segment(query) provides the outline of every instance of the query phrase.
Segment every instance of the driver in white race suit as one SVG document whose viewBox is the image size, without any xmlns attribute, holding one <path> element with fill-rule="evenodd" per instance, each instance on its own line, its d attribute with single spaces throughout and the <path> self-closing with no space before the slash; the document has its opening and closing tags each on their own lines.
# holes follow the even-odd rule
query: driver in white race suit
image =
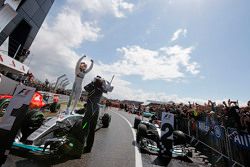
<svg viewBox="0 0 250 167">
<path fill-rule="evenodd" d="M 72 91 L 72 95 L 74 99 L 74 101 L 72 110 L 73 112 L 75 108 L 78 102 L 78 101 L 80 98 L 82 91 L 82 86 L 83 80 L 86 74 L 91 71 L 93 67 L 94 62 L 91 58 L 91 64 L 89 68 L 87 70 L 87 64 L 85 62 L 81 62 L 83 58 L 87 57 L 85 56 L 84 56 L 80 58 L 77 63 L 75 70 L 75 79 Z"/>
</svg>

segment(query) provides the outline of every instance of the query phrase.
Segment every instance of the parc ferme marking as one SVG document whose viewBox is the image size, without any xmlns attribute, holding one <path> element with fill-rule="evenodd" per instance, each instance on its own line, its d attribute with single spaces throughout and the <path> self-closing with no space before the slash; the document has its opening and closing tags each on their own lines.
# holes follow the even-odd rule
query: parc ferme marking
<svg viewBox="0 0 250 167">
<path fill-rule="evenodd" d="M 133 135 L 133 138 L 135 142 L 134 149 L 135 147 L 135 167 L 140 167 L 144 166 L 142 164 L 142 159 L 141 154 L 138 147 L 136 143 L 136 133 L 134 129 L 133 128 L 132 124 L 122 115 L 116 112 L 112 111 L 110 111 L 118 115 L 119 116 L 129 124 L 127 125 L 129 125 Z"/>
</svg>

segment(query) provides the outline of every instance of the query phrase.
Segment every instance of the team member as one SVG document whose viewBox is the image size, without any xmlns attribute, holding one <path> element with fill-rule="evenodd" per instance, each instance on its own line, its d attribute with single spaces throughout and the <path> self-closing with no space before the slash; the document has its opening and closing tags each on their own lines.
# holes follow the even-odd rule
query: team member
<svg viewBox="0 0 250 167">
<path fill-rule="evenodd" d="M 87 91 L 88 95 L 86 109 L 85 116 L 83 120 L 83 127 L 86 127 L 87 132 L 88 136 L 87 134 L 86 148 L 85 146 L 84 151 L 86 153 L 91 152 L 91 151 L 93 144 L 95 135 L 95 131 L 99 113 L 99 107 L 98 103 L 100 103 L 101 98 L 104 92 L 105 93 L 110 92 L 114 89 L 113 88 L 111 85 L 111 83 L 107 82 L 99 76 L 97 76 L 94 80 L 94 81 L 85 86 L 84 89 Z"/>
</svg>

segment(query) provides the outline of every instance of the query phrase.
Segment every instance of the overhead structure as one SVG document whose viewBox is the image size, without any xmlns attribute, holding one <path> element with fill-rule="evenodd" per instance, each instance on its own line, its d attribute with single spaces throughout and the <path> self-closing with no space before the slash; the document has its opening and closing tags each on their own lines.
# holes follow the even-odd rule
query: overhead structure
<svg viewBox="0 0 250 167">
<path fill-rule="evenodd" d="M 63 79 L 61 82 L 60 82 L 58 86 L 59 88 L 62 87 L 63 84 L 69 81 L 68 78 Z"/>
<path fill-rule="evenodd" d="M 58 84 L 60 80 L 64 78 L 65 76 L 66 78 L 66 74 L 62 74 L 64 75 L 59 76 L 57 79 L 55 86 L 54 91 L 57 89 L 59 84 Z"/>
<path fill-rule="evenodd" d="M 9 72 L 14 73 L 26 73 L 29 71 L 29 67 L 22 63 L 26 60 L 30 53 L 29 49 L 39 30 L 51 7 L 54 1 L 55 0 L 0 0 L 0 67 L 1 71 Z"/>
<path fill-rule="evenodd" d="M 65 87 L 68 86 L 70 83 L 71 82 L 67 82 L 63 84 L 62 87 L 63 89 L 67 88 Z"/>
</svg>

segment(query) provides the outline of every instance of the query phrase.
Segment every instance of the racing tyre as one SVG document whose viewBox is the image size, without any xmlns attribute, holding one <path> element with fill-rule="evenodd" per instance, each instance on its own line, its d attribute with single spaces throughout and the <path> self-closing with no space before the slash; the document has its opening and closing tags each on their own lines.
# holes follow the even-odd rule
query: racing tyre
<svg viewBox="0 0 250 167">
<path fill-rule="evenodd" d="M 72 157 L 73 158 L 80 159 L 82 154 L 84 153 L 84 147 L 83 143 L 78 140 L 74 138 L 71 139 L 74 139 L 69 141 L 71 142 L 67 143 L 69 147 L 72 147 L 72 149 L 69 153 L 68 151 L 68 155 Z"/>
<path fill-rule="evenodd" d="M 109 114 L 105 113 L 102 118 L 103 129 L 104 128 L 108 128 L 111 120 L 111 116 Z"/>
<path fill-rule="evenodd" d="M 136 136 L 136 140 L 138 144 L 139 142 L 140 141 L 142 137 L 146 137 L 147 135 L 147 126 L 143 124 L 139 124 L 138 127 L 137 135 Z"/>
<path fill-rule="evenodd" d="M 87 131 L 86 130 L 82 128 L 82 120 L 77 120 L 73 127 L 72 128 L 70 132 L 71 139 L 70 137 L 70 139 L 68 145 L 72 147 L 72 150 L 66 154 L 74 158 L 80 158 L 81 156 L 84 152 L 84 146 L 86 138 Z"/>
<path fill-rule="evenodd" d="M 182 131 L 177 130 L 173 132 L 174 140 L 174 144 L 177 145 L 185 145 L 187 143 L 187 139 L 185 135 Z"/>
<path fill-rule="evenodd" d="M 83 148 L 84 148 L 82 143 L 77 139 L 73 136 L 69 135 L 71 136 L 67 136 L 67 141 L 61 144 L 59 147 L 57 145 L 59 144 L 52 146 L 54 145 L 49 146 L 53 149 L 57 148 L 56 149 L 55 155 L 60 156 L 58 157 L 63 157 L 77 159 L 81 158 L 81 156 L 83 153 Z"/>
<path fill-rule="evenodd" d="M 0 116 L 1 118 L 4 114 L 9 103 L 9 100 L 8 99 L 4 99 L 0 101 Z"/>
<path fill-rule="evenodd" d="M 141 120 L 140 118 L 136 117 L 135 116 L 134 125 L 134 129 L 138 129 L 138 125 L 140 124 Z"/>
<path fill-rule="evenodd" d="M 33 110 L 29 111 L 25 116 L 25 119 L 23 124 L 21 128 L 21 130 L 22 136 L 21 141 L 25 141 L 29 135 L 39 128 L 43 123 L 43 122 L 45 119 L 43 113 L 39 111 L 35 110 Z"/>
</svg>

